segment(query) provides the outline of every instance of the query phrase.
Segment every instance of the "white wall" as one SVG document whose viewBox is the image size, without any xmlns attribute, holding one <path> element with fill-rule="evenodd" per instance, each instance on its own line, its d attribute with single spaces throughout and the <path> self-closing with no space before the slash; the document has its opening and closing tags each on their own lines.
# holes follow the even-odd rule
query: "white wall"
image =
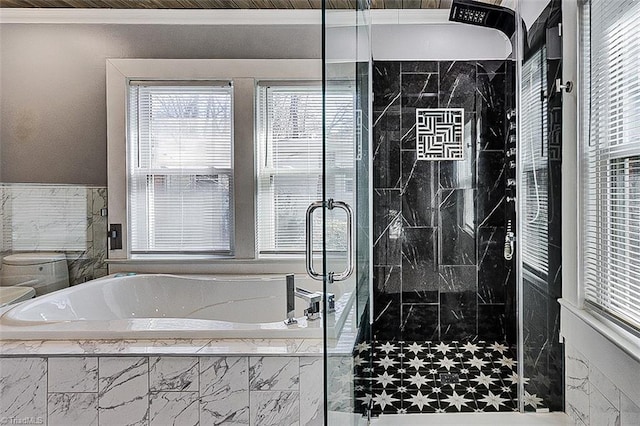
<svg viewBox="0 0 640 426">
<path fill-rule="evenodd" d="M 23 182 L 107 185 L 106 139 L 105 62 L 107 58 L 192 58 L 196 59 L 235 58 L 257 59 L 280 58 L 321 58 L 321 33 L 319 24 L 284 25 L 157 25 L 3 23 L 0 27 L 0 116 L 2 120 L 0 131 L 0 182 Z"/>
</svg>

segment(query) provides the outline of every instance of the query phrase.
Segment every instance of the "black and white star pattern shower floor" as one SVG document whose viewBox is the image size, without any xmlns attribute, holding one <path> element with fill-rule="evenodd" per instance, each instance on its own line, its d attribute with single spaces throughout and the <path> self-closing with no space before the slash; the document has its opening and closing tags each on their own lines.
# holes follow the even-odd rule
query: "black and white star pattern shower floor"
<svg viewBox="0 0 640 426">
<path fill-rule="evenodd" d="M 519 378 L 516 372 L 515 348 L 496 342 L 429 342 L 379 342 L 358 344 L 354 351 L 355 383 L 357 411 L 364 412 L 367 406 L 372 405 L 372 415 L 422 413 L 512 411 L 518 410 L 517 393 Z M 542 401 L 534 395 L 525 394 L 525 402 L 535 407 Z"/>
</svg>

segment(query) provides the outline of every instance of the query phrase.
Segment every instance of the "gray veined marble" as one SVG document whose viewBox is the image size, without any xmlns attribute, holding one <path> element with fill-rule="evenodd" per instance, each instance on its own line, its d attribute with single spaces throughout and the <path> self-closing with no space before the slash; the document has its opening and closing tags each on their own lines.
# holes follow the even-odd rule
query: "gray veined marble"
<svg viewBox="0 0 640 426">
<path fill-rule="evenodd" d="M 301 339 L 219 339 L 212 340 L 207 344 L 197 351 L 197 355 L 224 355 L 231 354 L 235 355 L 258 354 L 280 355 L 295 354 L 301 342 Z"/>
<path fill-rule="evenodd" d="M 633 402 L 627 395 L 621 392 L 620 395 L 620 422 L 621 426 L 631 425 L 635 422 L 640 418 L 640 407 Z"/>
<path fill-rule="evenodd" d="M 98 392 L 98 358 L 94 357 L 50 357 L 48 360 L 48 392 Z"/>
<path fill-rule="evenodd" d="M 323 361 L 322 357 L 316 357 L 308 357 L 300 358 L 300 424 L 307 426 L 323 426 Z"/>
<path fill-rule="evenodd" d="M 98 426 L 98 393 L 50 393 L 48 396 L 48 418 L 47 424 L 50 426 L 70 426 L 74 425 L 81 426 Z"/>
<path fill-rule="evenodd" d="M 150 417 L 149 426 L 197 426 L 199 423 L 198 392 L 154 392 L 149 395 L 150 413 Z"/>
<path fill-rule="evenodd" d="M 565 366 L 566 384 L 566 398 L 567 412 L 575 421 L 576 417 L 589 425 L 589 396 L 590 390 L 588 372 L 589 374 L 589 367 L 585 357 L 570 345 L 566 345 L 566 362 Z"/>
<path fill-rule="evenodd" d="M 251 393 L 251 426 L 278 426 L 299 425 L 299 393 L 290 391 L 259 391 Z"/>
<path fill-rule="evenodd" d="M 149 389 L 148 370 L 148 359 L 144 357 L 101 357 L 99 361 L 99 412 L 101 424 L 136 425 L 146 425 L 148 421 L 148 393 Z"/>
<path fill-rule="evenodd" d="M 5 189 L 11 199 L 11 207 L 9 220 L 11 227 L 5 229 L 20 238 L 13 238 L 13 250 L 29 251 L 34 250 L 50 250 L 63 251 L 82 250 L 86 247 L 87 205 L 87 195 L 85 187 L 79 186 L 53 185 L 35 185 L 26 185 L 6 186 Z M 33 208 L 34 204 L 39 206 L 38 210 Z M 52 239 L 50 235 L 56 235 L 57 239 Z"/>
<path fill-rule="evenodd" d="M 47 412 L 46 388 L 47 362 L 45 358 L 13 358 L 9 359 L 3 359 L 0 368 L 0 412 L 2 417 L 20 419 L 32 418 L 34 423 L 39 419 L 45 419 Z"/>
<path fill-rule="evenodd" d="M 248 363 L 247 357 L 200 357 L 200 395 L 201 399 L 200 410 L 200 420 L 203 425 L 249 425 L 249 396 Z"/>
<path fill-rule="evenodd" d="M 106 230 L 107 226 L 106 217 L 100 215 L 101 209 L 106 208 L 107 189 L 102 187 L 96 188 L 77 185 L 51 185 L 30 184 L 26 185 L 3 185 L 0 212 L 2 219 L 0 227 L 0 252 L 21 251 L 54 251 L 65 252 L 69 260 L 70 284 L 75 285 L 107 274 L 105 261 L 107 250 Z M 39 205 L 38 209 L 31 208 L 34 204 Z"/>
<path fill-rule="evenodd" d="M 251 357 L 249 360 L 249 382 L 251 391 L 278 390 L 298 390 L 299 382 L 299 359 L 296 357 Z"/>
<path fill-rule="evenodd" d="M 590 412 L 589 419 L 590 425 L 607 426 L 616 426 L 620 425 L 620 412 L 608 399 L 604 397 L 599 390 L 592 387 L 589 397 Z"/>
<path fill-rule="evenodd" d="M 199 365 L 197 357 L 180 357 L 162 356 L 150 358 L 149 374 L 150 392 L 165 391 L 179 391 L 183 392 L 192 391 L 198 391 L 199 387 Z"/>
<path fill-rule="evenodd" d="M 598 390 L 616 409 L 620 409 L 620 403 L 619 390 L 609 378 L 604 375 L 595 365 L 589 363 L 589 370 L 588 375 L 590 384 L 592 390 Z"/>
</svg>

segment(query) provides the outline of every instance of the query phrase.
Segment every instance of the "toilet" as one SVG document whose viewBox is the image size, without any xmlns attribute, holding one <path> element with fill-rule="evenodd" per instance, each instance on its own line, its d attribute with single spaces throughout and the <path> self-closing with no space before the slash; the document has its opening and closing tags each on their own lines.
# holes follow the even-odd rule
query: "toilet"
<svg viewBox="0 0 640 426">
<path fill-rule="evenodd" d="M 0 270 L 0 284 L 3 286 L 15 286 L 32 287 L 35 291 L 37 296 L 55 291 L 69 286 L 69 279 L 67 261 L 64 253 L 58 253 L 41 252 L 37 253 L 19 253 L 6 256 L 2 259 L 2 267 Z"/>
</svg>

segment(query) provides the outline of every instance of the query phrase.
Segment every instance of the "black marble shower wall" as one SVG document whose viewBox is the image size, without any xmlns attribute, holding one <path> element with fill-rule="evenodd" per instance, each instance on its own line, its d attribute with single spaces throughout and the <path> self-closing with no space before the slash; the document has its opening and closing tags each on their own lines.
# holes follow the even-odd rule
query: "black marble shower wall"
<svg viewBox="0 0 640 426">
<path fill-rule="evenodd" d="M 515 343 L 515 274 L 503 255 L 507 208 L 505 194 L 506 177 L 511 173 L 505 166 L 506 123 L 505 112 L 514 105 L 514 68 L 511 61 L 403 62 L 375 61 L 373 74 L 374 222 L 374 338 L 378 341 L 456 341 L 482 340 Z M 416 108 L 464 108 L 465 124 L 465 159 L 460 161 L 436 161 L 416 160 Z"/>
</svg>

